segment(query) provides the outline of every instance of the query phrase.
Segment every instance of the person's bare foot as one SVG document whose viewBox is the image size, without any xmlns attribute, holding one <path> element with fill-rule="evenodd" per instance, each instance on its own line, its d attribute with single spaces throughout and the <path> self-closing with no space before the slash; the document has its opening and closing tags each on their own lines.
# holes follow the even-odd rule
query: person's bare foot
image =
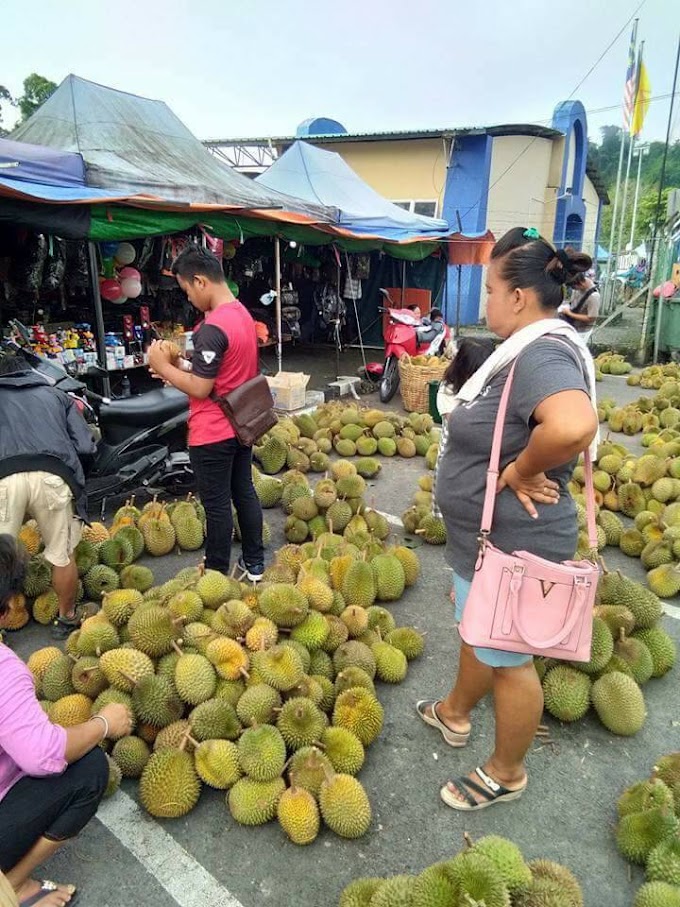
<svg viewBox="0 0 680 907">
<path fill-rule="evenodd" d="M 56 890 L 50 891 L 45 891 L 44 897 L 35 903 L 35 907 L 65 907 L 70 901 L 76 890 L 75 886 L 66 884 L 57 884 Z M 21 905 L 41 892 L 42 883 L 38 880 L 28 879 L 16 892 L 20 905 Z"/>
</svg>

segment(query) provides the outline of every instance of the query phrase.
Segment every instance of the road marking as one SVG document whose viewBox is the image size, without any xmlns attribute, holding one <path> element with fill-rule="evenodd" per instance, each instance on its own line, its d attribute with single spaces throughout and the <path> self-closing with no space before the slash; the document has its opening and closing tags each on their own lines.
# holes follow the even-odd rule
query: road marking
<svg viewBox="0 0 680 907">
<path fill-rule="evenodd" d="M 102 823 L 161 885 L 180 907 L 244 907 L 241 903 L 184 849 L 158 822 L 143 811 L 129 795 L 120 789 L 115 795 L 100 806 L 97 817 Z"/>
<path fill-rule="evenodd" d="M 375 511 L 385 518 L 387 522 L 391 525 L 399 528 L 403 528 L 403 524 L 401 519 L 389 513 L 378 510 Z"/>
<path fill-rule="evenodd" d="M 664 601 L 662 604 L 666 615 L 677 620 L 680 620 L 680 607 L 670 604 Z"/>
</svg>

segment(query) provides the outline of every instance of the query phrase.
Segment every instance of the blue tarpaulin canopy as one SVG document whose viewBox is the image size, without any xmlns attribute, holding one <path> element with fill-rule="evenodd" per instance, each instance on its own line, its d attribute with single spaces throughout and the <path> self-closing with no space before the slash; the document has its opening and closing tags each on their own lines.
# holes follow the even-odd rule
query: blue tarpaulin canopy
<svg viewBox="0 0 680 907">
<path fill-rule="evenodd" d="M 339 154 L 322 149 L 297 140 L 267 171 L 256 178 L 258 182 L 270 189 L 296 196 L 309 202 L 339 209 L 338 226 L 358 234 L 376 236 L 396 242 L 406 242 L 420 239 L 432 241 L 449 236 L 452 231 L 446 221 L 410 213 L 382 197 L 358 176 Z"/>
<path fill-rule="evenodd" d="M 60 151 L 42 146 L 0 138 L 0 193 L 8 195 L 46 201 L 73 202 L 111 197 L 111 192 L 86 186 L 84 162 L 80 154 Z"/>
</svg>

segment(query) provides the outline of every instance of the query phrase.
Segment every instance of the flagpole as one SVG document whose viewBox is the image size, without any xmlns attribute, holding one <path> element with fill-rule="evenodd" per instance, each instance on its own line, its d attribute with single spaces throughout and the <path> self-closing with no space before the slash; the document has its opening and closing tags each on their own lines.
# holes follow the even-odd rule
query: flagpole
<svg viewBox="0 0 680 907">
<path fill-rule="evenodd" d="M 624 152 L 626 141 L 626 132 L 623 128 L 621 131 L 621 140 L 614 203 L 610 233 L 609 248 L 607 268 L 608 291 L 607 296 L 609 302 L 613 301 L 613 286 L 614 277 L 612 267 L 612 261 L 614 254 L 614 246 L 616 231 L 621 181 L 623 168 Z"/>
<path fill-rule="evenodd" d="M 634 238 L 637 218 L 641 176 L 641 169 L 642 159 L 645 153 L 646 145 L 638 145 L 637 151 L 638 157 L 638 165 L 636 185 L 634 200 L 633 212 L 631 228 L 630 240 L 631 250 L 634 246 Z"/>
<path fill-rule="evenodd" d="M 641 67 L 642 61 L 642 55 L 645 41 L 641 41 L 638 54 L 634 97 L 631 116 L 631 134 L 624 186 L 623 196 L 619 229 L 617 249 L 618 253 L 622 252 L 623 234 L 624 230 L 627 205 L 628 192 L 634 145 L 636 137 L 632 132 L 633 126 L 633 120 L 638 99 Z M 623 250 L 625 253 L 625 246 Z"/>
<path fill-rule="evenodd" d="M 614 255 L 614 245 L 616 233 L 617 220 L 623 164 L 626 140 L 626 129 L 621 129 L 621 141 L 616 184 L 614 203 L 610 233 L 609 250 L 607 266 L 607 308 L 613 300 L 614 280 L 614 270 L 612 266 Z M 637 37 L 637 31 L 639 19 L 635 18 L 633 25 L 629 55 L 632 52 L 634 59 Z"/>
<path fill-rule="evenodd" d="M 660 174 L 657 201 L 654 218 L 652 241 L 649 263 L 649 277 L 648 306 L 652 298 L 653 290 L 653 271 L 655 248 L 659 223 L 661 203 L 665 180 L 666 166 L 672 126 L 674 103 L 678 79 L 678 71 L 680 63 L 680 37 L 679 35 L 675 64 L 673 83 L 670 102 L 665 145 Z M 661 293 L 658 300 L 653 356 L 653 361 L 657 363 L 660 343 L 662 314 L 664 301 Z"/>
<path fill-rule="evenodd" d="M 617 261 L 621 251 L 625 251 L 625 247 L 622 249 L 624 227 L 625 225 L 625 218 L 627 206 L 628 188 L 629 183 L 633 152 L 635 141 L 635 137 L 631 135 L 629 146 L 625 177 L 623 187 L 623 195 L 619 222 L 618 239 L 616 247 L 617 251 Z"/>
</svg>

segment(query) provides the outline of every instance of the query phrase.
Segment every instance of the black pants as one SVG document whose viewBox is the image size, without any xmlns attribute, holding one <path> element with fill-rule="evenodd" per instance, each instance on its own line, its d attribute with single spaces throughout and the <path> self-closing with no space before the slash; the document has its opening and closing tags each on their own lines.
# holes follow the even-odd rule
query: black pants
<svg viewBox="0 0 680 907">
<path fill-rule="evenodd" d="M 41 836 L 58 843 L 76 837 L 95 814 L 107 785 L 109 773 L 108 764 L 104 753 L 98 746 L 69 767 L 62 775 L 37 778 L 24 777 L 15 784 L 0 802 L 0 870 L 6 872 L 15 866 L 28 852 Z"/>
<path fill-rule="evenodd" d="M 196 478 L 197 489 L 207 517 L 206 549 L 206 567 L 226 573 L 230 567 L 231 545 L 233 532 L 232 499 L 237 513 L 242 542 L 243 556 L 246 566 L 256 566 L 264 562 L 262 509 L 252 482 L 252 449 L 241 445 L 235 438 L 215 443 L 190 447 L 191 462 Z"/>
</svg>

